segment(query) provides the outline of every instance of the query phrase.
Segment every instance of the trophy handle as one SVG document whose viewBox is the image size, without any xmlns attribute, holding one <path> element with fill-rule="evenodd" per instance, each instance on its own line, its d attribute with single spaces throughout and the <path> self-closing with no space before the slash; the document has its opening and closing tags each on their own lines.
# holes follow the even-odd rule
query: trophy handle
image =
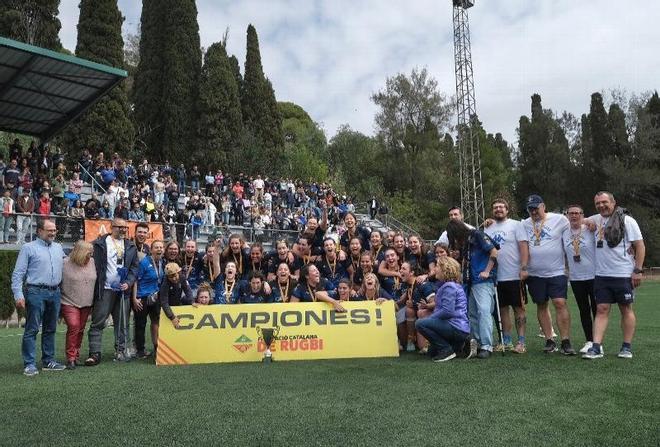
<svg viewBox="0 0 660 447">
<path fill-rule="evenodd" d="M 278 326 L 274 326 L 273 329 L 273 336 L 276 337 L 278 336 L 276 335 L 278 335 L 280 331 L 280 327 Z"/>
<path fill-rule="evenodd" d="M 263 341 L 263 338 L 262 331 L 260 326 L 256 326 L 256 331 L 258 335 L 258 337 L 260 337 Z"/>
</svg>

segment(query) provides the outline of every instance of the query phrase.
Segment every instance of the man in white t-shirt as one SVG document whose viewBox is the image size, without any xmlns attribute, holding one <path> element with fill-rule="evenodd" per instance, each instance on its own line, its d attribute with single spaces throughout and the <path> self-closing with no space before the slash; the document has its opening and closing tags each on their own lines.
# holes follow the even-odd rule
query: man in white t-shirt
<svg viewBox="0 0 660 447">
<path fill-rule="evenodd" d="M 255 201 L 260 204 L 263 200 L 264 190 L 264 181 L 261 177 L 261 175 L 258 175 L 256 179 L 253 182 L 253 186 L 255 190 Z"/>
<path fill-rule="evenodd" d="M 579 352 L 584 354 L 592 347 L 593 339 L 593 321 L 596 311 L 596 305 L 594 295 L 595 255 L 595 244 L 593 234 L 583 222 L 584 218 L 583 208 L 579 205 L 568 205 L 567 213 L 570 225 L 563 233 L 563 245 L 569 272 L 569 281 L 579 310 L 581 323 L 585 337 L 585 344 Z"/>
<path fill-rule="evenodd" d="M 588 224 L 593 231 L 596 245 L 595 254 L 595 269 L 594 292 L 597 309 L 593 332 L 593 345 L 582 358 L 594 359 L 603 357 L 601 346 L 607 326 L 611 304 L 617 303 L 621 314 L 621 325 L 623 333 L 623 343 L 618 358 L 632 358 L 631 344 L 635 329 L 636 321 L 632 305 L 634 301 L 634 289 L 640 285 L 642 280 L 642 271 L 645 255 L 645 247 L 640 229 L 635 219 L 625 214 L 622 209 L 617 207 L 613 194 L 602 190 L 595 195 L 595 206 L 599 214 L 588 218 Z"/>
<path fill-rule="evenodd" d="M 508 350 L 521 354 L 526 352 L 525 336 L 526 324 L 525 304 L 527 303 L 527 296 L 524 286 L 521 281 L 527 277 L 527 271 L 521 271 L 521 265 L 527 265 L 529 256 L 528 237 L 520 221 L 508 219 L 509 205 L 506 200 L 500 198 L 492 202 L 492 216 L 494 223 L 490 224 L 484 231 L 499 247 L 497 259 L 497 291 L 501 318 L 503 345 L 495 346 L 495 351 Z M 512 324 L 509 307 L 513 308 L 518 338 L 515 348 L 512 342 Z"/>
<path fill-rule="evenodd" d="M 448 214 L 449 220 L 455 220 L 463 222 L 464 216 L 461 209 L 456 206 L 454 206 L 449 209 Z M 448 248 L 449 244 L 447 233 L 445 229 L 441 234 L 439 238 L 433 245 L 442 245 Z M 470 229 L 474 229 L 474 227 L 466 223 L 466 226 Z"/>
<path fill-rule="evenodd" d="M 529 258 L 529 265 L 522 265 L 521 270 L 528 270 L 527 286 L 532 299 L 537 305 L 537 316 L 546 340 L 546 344 L 543 351 L 549 353 L 557 351 L 557 344 L 552 338 L 552 324 L 548 304 L 551 299 L 556 312 L 556 319 L 561 339 L 561 353 L 567 355 L 573 355 L 577 354 L 570 344 L 570 316 L 566 302 L 567 290 L 567 278 L 565 274 L 565 267 L 562 235 L 569 226 L 568 220 L 564 215 L 546 212 L 544 201 L 539 195 L 530 195 L 527 200 L 526 207 L 531 216 L 522 222 L 524 229 L 528 236 Z"/>
</svg>

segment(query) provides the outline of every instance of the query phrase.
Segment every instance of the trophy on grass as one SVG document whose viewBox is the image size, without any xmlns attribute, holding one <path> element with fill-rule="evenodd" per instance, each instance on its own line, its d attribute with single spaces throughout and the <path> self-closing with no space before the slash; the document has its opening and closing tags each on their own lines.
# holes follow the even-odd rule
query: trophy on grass
<svg viewBox="0 0 660 447">
<path fill-rule="evenodd" d="M 265 347 L 264 356 L 262 360 L 264 363 L 268 363 L 272 362 L 272 353 L 270 348 L 275 338 L 278 334 L 280 328 L 277 326 L 269 328 L 264 328 L 257 326 L 256 329 L 259 337 L 264 341 Z"/>
</svg>

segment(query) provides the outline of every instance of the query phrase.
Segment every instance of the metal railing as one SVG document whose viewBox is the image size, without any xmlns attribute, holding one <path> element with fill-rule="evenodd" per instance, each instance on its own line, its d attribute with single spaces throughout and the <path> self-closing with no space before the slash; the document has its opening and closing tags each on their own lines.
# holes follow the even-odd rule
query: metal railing
<svg viewBox="0 0 660 447">
<path fill-rule="evenodd" d="M 419 236 L 419 233 L 413 228 L 397 219 L 396 219 L 389 210 L 387 214 L 383 214 L 377 213 L 374 220 L 378 221 L 385 227 L 392 230 L 400 232 L 406 235 L 415 235 Z M 368 202 L 363 202 L 355 204 L 356 213 L 370 215 Z"/>
<path fill-rule="evenodd" d="M 95 176 L 91 173 L 79 162 L 78 161 L 78 165 L 82 171 L 86 174 L 86 178 L 90 180 L 90 182 L 86 182 L 85 180 L 85 184 L 89 183 L 90 186 L 92 190 L 93 193 L 94 191 L 94 185 L 96 184 L 99 190 L 103 192 L 104 194 L 106 193 L 106 189 L 99 183 Z"/>
</svg>

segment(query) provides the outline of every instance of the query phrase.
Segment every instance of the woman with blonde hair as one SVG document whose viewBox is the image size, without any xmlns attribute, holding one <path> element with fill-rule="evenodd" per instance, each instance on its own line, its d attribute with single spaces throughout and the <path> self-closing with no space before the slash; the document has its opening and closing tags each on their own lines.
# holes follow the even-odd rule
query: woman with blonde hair
<svg viewBox="0 0 660 447">
<path fill-rule="evenodd" d="M 452 359 L 468 345 L 470 329 L 467 313 L 467 299 L 461 283 L 461 268 L 457 261 L 450 257 L 437 258 L 435 274 L 437 279 L 443 283 L 436 292 L 434 312 L 427 318 L 419 319 L 415 324 L 417 331 L 423 335 L 430 343 L 429 352 L 434 362 L 444 362 Z"/>
<path fill-rule="evenodd" d="M 79 355 L 85 326 L 92 309 L 94 288 L 97 276 L 93 257 L 93 249 L 91 244 L 83 240 L 77 240 L 70 254 L 64 261 L 63 265 L 61 291 L 61 313 L 67 326 L 65 349 L 67 369 L 75 369 Z"/>
<path fill-rule="evenodd" d="M 357 295 L 353 300 L 358 301 L 375 301 L 379 304 L 387 300 L 392 300 L 393 298 L 388 292 L 381 288 L 377 277 L 375 273 L 367 273 L 364 277 L 361 287 Z"/>
</svg>

